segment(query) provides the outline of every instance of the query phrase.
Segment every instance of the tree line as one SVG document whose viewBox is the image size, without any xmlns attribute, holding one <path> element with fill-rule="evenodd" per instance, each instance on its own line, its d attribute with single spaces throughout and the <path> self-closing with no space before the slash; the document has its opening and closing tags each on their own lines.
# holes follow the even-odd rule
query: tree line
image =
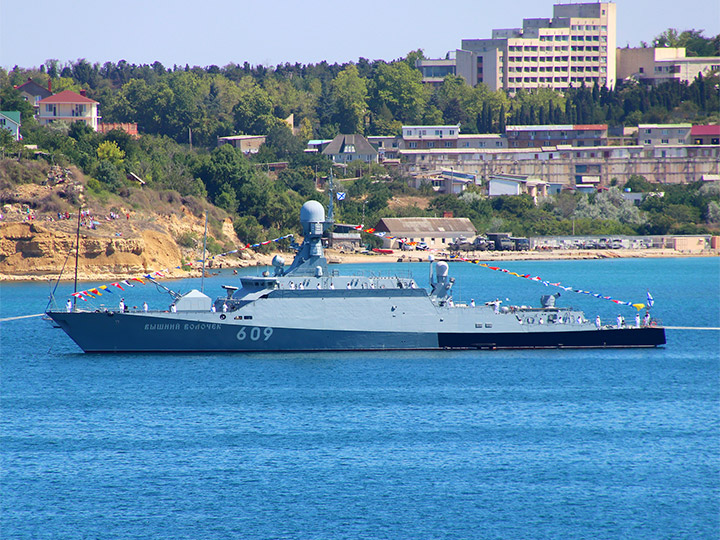
<svg viewBox="0 0 720 540">
<path fill-rule="evenodd" d="M 420 49 L 392 62 L 360 58 L 356 63 L 281 64 L 273 67 L 232 64 L 225 66 L 164 66 L 159 62 L 137 65 L 123 61 L 90 64 L 85 58 L 63 64 L 53 59 L 36 68 L 14 68 L 8 72 L 0 69 L 0 106 L 5 110 L 14 105 L 23 111 L 26 121 L 31 112 L 21 106 L 11 88 L 31 78 L 43 86 L 50 82 L 54 91 L 84 89 L 89 97 L 98 101 L 104 122 L 137 122 L 142 133 L 171 137 L 175 142 L 214 146 L 217 137 L 235 134 L 265 134 L 292 114 L 303 141 L 312 138 L 330 139 L 339 133 L 357 133 L 373 135 L 399 135 L 402 124 L 460 124 L 463 133 L 501 133 L 507 124 L 607 123 L 612 126 L 678 121 L 705 122 L 719 120 L 719 76 L 700 77 L 691 83 L 667 82 L 654 88 L 631 81 L 619 81 L 615 88 L 580 86 L 561 93 L 548 89 L 521 91 L 511 98 L 502 91 L 492 91 L 485 85 L 469 86 L 461 77 L 449 76 L 437 87 L 425 85 L 415 63 L 424 54 Z M 700 30 L 668 30 L 655 38 L 653 45 L 686 46 L 689 54 L 720 54 L 720 37 L 705 38 Z"/>
</svg>

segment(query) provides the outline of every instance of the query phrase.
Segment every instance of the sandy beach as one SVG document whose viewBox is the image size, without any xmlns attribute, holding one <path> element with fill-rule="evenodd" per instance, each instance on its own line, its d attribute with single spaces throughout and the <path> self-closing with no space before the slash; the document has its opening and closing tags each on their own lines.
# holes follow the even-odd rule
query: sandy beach
<svg viewBox="0 0 720 540">
<path fill-rule="evenodd" d="M 574 260 L 608 259 L 615 258 L 669 258 L 692 257 L 719 257 L 720 253 L 716 251 L 706 250 L 699 252 L 682 252 L 671 249 L 650 249 L 590 250 L 548 250 L 513 252 L 508 251 L 500 252 L 493 251 L 460 253 L 458 257 L 489 262 L 508 261 Z M 330 264 L 362 264 L 373 263 L 426 262 L 431 254 L 437 260 L 453 260 L 452 255 L 446 252 L 430 251 L 403 252 L 398 250 L 391 254 L 374 253 L 376 254 L 348 253 L 327 249 L 325 254 Z M 78 274 L 78 280 L 83 282 L 106 281 L 114 281 L 136 277 L 155 271 L 163 272 L 163 276 L 158 276 L 158 279 L 180 279 L 190 277 L 199 277 L 201 273 L 200 269 L 194 268 L 190 270 L 157 268 L 145 272 L 139 271 L 116 272 L 98 271 L 87 272 L 81 268 Z M 230 257 L 215 260 L 213 266 L 206 269 L 207 275 L 212 275 L 219 269 L 269 266 L 275 253 L 268 254 L 254 254 L 254 259 L 246 260 Z M 0 274 L 0 282 L 37 281 L 53 281 L 58 279 L 58 274 L 48 273 L 32 275 L 10 274 Z M 74 277 L 74 268 L 68 268 L 62 276 L 61 281 L 72 281 Z M 281 253 L 288 262 L 291 258 L 291 254 Z"/>
</svg>

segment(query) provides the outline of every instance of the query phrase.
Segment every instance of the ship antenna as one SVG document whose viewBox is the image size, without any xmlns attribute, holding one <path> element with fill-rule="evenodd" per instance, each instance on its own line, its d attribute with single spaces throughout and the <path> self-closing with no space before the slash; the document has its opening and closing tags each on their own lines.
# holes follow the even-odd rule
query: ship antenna
<svg viewBox="0 0 720 540">
<path fill-rule="evenodd" d="M 208 214 L 206 209 L 205 216 L 205 227 L 204 231 L 203 250 L 202 268 L 201 285 L 201 292 L 205 293 L 204 292 L 205 267 L 206 259 L 206 250 L 207 234 Z"/>
<path fill-rule="evenodd" d="M 76 232 L 76 248 L 75 259 L 74 282 L 74 294 L 77 293 L 78 267 L 79 252 L 80 232 L 81 211 L 82 205 L 78 205 L 78 214 Z M 77 297 L 75 294 L 73 296 L 73 312 L 76 307 Z"/>
</svg>

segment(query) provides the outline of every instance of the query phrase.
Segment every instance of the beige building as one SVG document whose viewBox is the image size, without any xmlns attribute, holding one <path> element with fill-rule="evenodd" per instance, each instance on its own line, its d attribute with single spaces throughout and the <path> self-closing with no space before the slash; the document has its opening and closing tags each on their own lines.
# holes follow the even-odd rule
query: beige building
<svg viewBox="0 0 720 540">
<path fill-rule="evenodd" d="M 407 218 L 384 218 L 379 221 L 375 228 L 376 233 L 386 233 L 386 237 L 383 237 L 383 247 L 389 249 L 396 249 L 400 247 L 401 239 L 406 242 L 425 243 L 431 249 L 444 249 L 459 237 L 468 238 L 475 238 L 476 230 L 469 218 L 439 218 L 409 217 Z M 393 235 L 394 239 L 386 238 Z"/>
<path fill-rule="evenodd" d="M 560 4 L 553 6 L 553 18 L 524 18 L 522 28 L 493 29 L 491 39 L 470 39 L 462 40 L 460 49 L 455 52 L 454 74 L 464 77 L 469 84 L 485 83 L 492 90 L 503 89 L 509 93 L 543 87 L 562 91 L 572 86 L 599 84 L 614 88 L 616 68 L 616 4 L 607 2 L 594 3 Z M 437 82 L 438 77 L 453 71 L 451 63 L 432 60 L 420 60 L 418 65 L 426 82 Z M 468 52 L 474 61 L 465 60 Z"/>
<path fill-rule="evenodd" d="M 638 144 L 645 147 L 649 147 L 679 145 L 685 145 L 690 144 L 692 124 L 642 124 L 638 125 Z"/>
<path fill-rule="evenodd" d="M 400 151 L 406 174 L 417 175 L 442 169 L 473 174 L 485 185 L 491 175 L 519 175 L 538 179 L 553 185 L 572 187 L 590 184 L 608 186 L 614 178 L 621 185 L 628 181 L 631 175 L 641 175 L 655 183 L 687 183 L 699 181 L 706 176 L 720 174 L 720 145 L 679 145 L 644 146 L 573 147 L 569 145 L 546 146 L 537 148 L 497 149 L 450 148 L 446 149 L 405 149 Z"/>
<path fill-rule="evenodd" d="M 236 135 L 234 136 L 218 137 L 217 144 L 218 147 L 226 144 L 230 144 L 239 149 L 245 154 L 254 154 L 258 152 L 261 146 L 266 142 L 266 135 Z"/>
<path fill-rule="evenodd" d="M 685 48 L 658 47 L 660 48 L 621 48 L 616 50 L 617 74 L 617 80 L 634 79 L 647 84 L 658 84 L 669 81 L 692 82 L 701 73 L 706 74 L 720 71 L 720 57 L 687 57 Z"/>
</svg>

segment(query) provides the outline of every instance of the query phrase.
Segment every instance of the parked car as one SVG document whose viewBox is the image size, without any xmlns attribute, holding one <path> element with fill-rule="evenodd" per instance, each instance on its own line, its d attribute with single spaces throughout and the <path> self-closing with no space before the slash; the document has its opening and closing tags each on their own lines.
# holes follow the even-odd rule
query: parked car
<svg viewBox="0 0 720 540">
<path fill-rule="evenodd" d="M 424 251 L 429 249 L 428 245 L 424 242 L 418 242 L 416 246 L 416 250 L 420 250 Z"/>
</svg>

